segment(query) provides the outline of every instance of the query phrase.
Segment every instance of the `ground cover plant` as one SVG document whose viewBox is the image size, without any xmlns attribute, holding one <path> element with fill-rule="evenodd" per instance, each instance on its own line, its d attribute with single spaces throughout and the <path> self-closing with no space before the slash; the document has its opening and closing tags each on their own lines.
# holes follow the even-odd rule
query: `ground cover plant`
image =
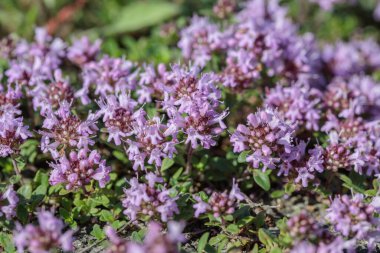
<svg viewBox="0 0 380 253">
<path fill-rule="evenodd" d="M 115 0 L 106 2 L 62 1 L 57 6 L 50 1 L 40 1 L 34 6 L 16 1 L 0 3 L 1 34 L 0 147 L 0 252 L 96 252 L 119 253 L 240 252 L 299 253 L 378 252 L 380 240 L 380 54 L 379 35 L 380 5 L 376 1 L 324 0 L 285 1 L 267 0 L 173 1 L 128 2 L 125 9 L 122 1 Z M 19 18 L 5 26 L 7 16 L 7 12 Z M 115 21 L 110 17 L 120 8 L 121 18 Z M 16 14 L 26 9 L 28 14 L 22 17 Z M 39 17 L 42 8 L 45 14 Z"/>
</svg>

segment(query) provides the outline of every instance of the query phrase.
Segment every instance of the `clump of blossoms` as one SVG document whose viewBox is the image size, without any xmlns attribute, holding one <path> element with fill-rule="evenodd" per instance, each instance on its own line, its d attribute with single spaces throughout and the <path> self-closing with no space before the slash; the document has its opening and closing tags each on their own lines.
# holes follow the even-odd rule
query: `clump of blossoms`
<svg viewBox="0 0 380 253">
<path fill-rule="evenodd" d="M 23 117 L 20 116 L 21 112 L 18 108 L 19 99 L 21 98 L 22 94 L 18 86 L 12 88 L 9 84 L 7 91 L 0 91 L 0 157 L 7 157 L 14 154 L 18 153 L 20 145 L 29 137 L 32 135 L 27 126 L 23 124 Z"/>
<path fill-rule="evenodd" d="M 322 52 L 321 56 L 326 69 L 330 72 L 330 75 L 335 76 L 345 77 L 346 78 L 356 74 L 369 73 L 373 72 L 379 69 L 380 65 L 380 57 L 378 56 L 380 51 L 380 47 L 377 42 L 372 39 L 368 39 L 364 40 L 355 40 L 348 42 L 337 42 L 334 44 L 329 44 L 325 46 Z"/>
<path fill-rule="evenodd" d="M 212 59 L 212 52 L 218 52 L 226 58 L 220 78 L 222 83 L 236 91 L 240 91 L 251 86 L 260 79 L 274 76 L 288 80 L 308 79 L 319 83 L 321 66 L 320 57 L 312 34 L 298 35 L 296 26 L 286 17 L 287 10 L 279 5 L 277 1 L 250 1 L 247 5 L 237 16 L 237 23 L 231 25 L 222 30 L 219 25 L 210 23 L 206 18 L 193 18 L 190 26 L 184 29 L 181 35 L 180 46 L 185 57 L 203 66 Z"/>
<path fill-rule="evenodd" d="M 291 217 L 287 222 L 287 230 L 291 236 L 295 240 L 305 240 L 305 239 L 313 241 L 314 240 L 320 239 L 324 232 L 324 230 L 321 224 L 317 222 L 317 220 L 313 217 L 309 215 L 306 211 L 301 211 L 300 213 Z"/>
<path fill-rule="evenodd" d="M 378 110 L 380 106 L 379 100 L 380 96 L 380 87 L 370 76 L 352 76 L 347 81 L 341 78 L 336 78 L 328 85 L 324 95 L 324 103 L 329 112 L 339 117 L 346 118 L 357 116 L 362 116 L 366 115 L 372 117 L 380 116 Z"/>
<path fill-rule="evenodd" d="M 65 55 L 66 44 L 60 39 L 51 37 L 44 28 L 37 28 L 35 31 L 35 42 L 29 43 L 24 40 L 18 42 L 13 50 L 9 68 L 5 73 L 8 78 L 8 83 L 16 83 L 23 85 L 33 86 L 42 81 L 50 79 L 55 69 L 59 68 Z"/>
<path fill-rule="evenodd" d="M 214 191 L 208 199 L 207 202 L 203 200 L 199 196 L 195 195 L 193 196 L 196 202 L 193 206 L 195 210 L 195 217 L 199 217 L 202 214 L 207 213 L 211 213 L 216 218 L 221 217 L 228 214 L 233 214 L 238 206 L 239 202 L 243 200 L 245 196 L 241 192 L 238 186 L 233 179 L 233 183 L 231 191 L 228 193 L 226 189 L 226 191 L 220 192 Z"/>
<path fill-rule="evenodd" d="M 293 216 L 287 221 L 286 231 L 288 232 L 292 239 L 292 248 L 290 252 L 295 253 L 300 253 L 309 252 L 313 253 L 324 252 L 330 253 L 337 252 L 342 252 L 346 249 L 350 250 L 354 248 L 354 243 L 346 241 L 340 236 L 336 236 L 328 230 L 328 229 L 323 223 L 319 222 L 306 211 L 301 211 L 300 213 Z"/>
<path fill-rule="evenodd" d="M 172 158 L 175 153 L 177 152 L 175 146 L 178 142 L 175 135 L 166 133 L 169 128 L 166 124 L 162 123 L 162 120 L 157 116 L 150 119 L 147 117 L 146 112 L 142 109 L 140 109 L 133 114 L 133 124 L 129 127 L 133 127 L 131 134 L 126 141 L 126 152 L 130 160 L 134 162 L 133 167 L 134 170 L 138 170 L 140 167 L 143 171 L 145 168 L 145 163 L 153 164 L 160 168 L 163 158 Z"/>
<path fill-rule="evenodd" d="M 97 117 L 95 114 L 89 113 L 87 119 L 82 121 L 79 117 L 71 112 L 71 104 L 66 101 L 60 102 L 60 107 L 55 111 L 51 108 L 48 109 L 44 116 L 45 118 L 42 127 L 43 129 L 38 132 L 42 135 L 41 142 L 41 148 L 44 153 L 49 151 L 54 159 L 64 154 L 67 150 L 79 148 L 87 149 L 89 145 L 93 145 L 96 142 L 90 138 L 99 130 L 96 125 Z"/>
<path fill-rule="evenodd" d="M 380 239 L 379 224 L 379 218 L 375 218 L 376 206 L 371 203 L 366 203 L 362 194 L 356 194 L 352 196 L 345 195 L 339 196 L 333 199 L 327 213 L 326 218 L 334 227 L 335 231 L 340 233 L 345 237 L 358 240 L 367 240 L 369 249 L 372 249 L 373 243 Z"/>
<path fill-rule="evenodd" d="M 137 100 L 140 104 L 152 102 L 155 99 L 161 101 L 164 99 L 165 86 L 171 85 L 171 72 L 167 70 L 166 66 L 163 64 L 159 64 L 156 68 L 150 64 L 144 64 L 139 73 L 139 78 L 138 87 L 136 92 L 138 96 L 138 100 Z"/>
<path fill-rule="evenodd" d="M 203 66 L 210 60 L 213 52 L 223 47 L 223 38 L 218 26 L 210 22 L 207 17 L 202 17 L 194 16 L 191 20 L 190 25 L 181 31 L 181 38 L 178 43 L 178 45 L 182 52 L 184 58 L 193 60 L 196 65 Z"/>
<path fill-rule="evenodd" d="M 216 145 L 214 137 L 222 132 L 226 127 L 223 120 L 228 114 L 227 110 L 219 112 L 221 92 L 216 86 L 217 77 L 211 73 L 200 75 L 200 68 L 194 66 L 189 69 L 180 68 L 177 64 L 173 69 L 171 79 L 172 85 L 166 87 L 165 92 L 165 98 L 163 102 L 163 107 L 167 112 L 169 119 L 168 124 L 169 128 L 166 134 L 175 135 L 181 130 L 184 134 L 185 143 L 190 145 L 194 149 L 200 146 L 207 149 Z"/>
<path fill-rule="evenodd" d="M 228 17 L 229 15 L 233 13 L 237 6 L 237 4 L 236 0 L 218 0 L 216 4 L 213 7 L 213 11 L 215 15 L 219 18 L 223 19 Z"/>
<path fill-rule="evenodd" d="M 279 166 L 278 176 L 284 176 L 291 180 L 296 184 L 300 184 L 304 187 L 308 186 L 311 181 L 315 184 L 319 183 L 317 176 L 316 178 L 317 173 L 321 173 L 325 170 L 324 163 L 325 154 L 323 148 L 319 146 L 315 146 L 315 147 L 306 151 L 307 143 L 301 140 L 298 144 L 291 147 L 291 151 L 288 153 L 283 153 L 280 158 L 281 162 Z"/>
<path fill-rule="evenodd" d="M 16 193 L 13 188 L 13 186 L 9 186 L 3 193 L 0 193 L 0 217 L 4 217 L 4 215 L 6 219 L 10 219 L 14 217 L 16 214 L 16 208 L 19 201 L 19 199 Z"/>
<path fill-rule="evenodd" d="M 158 183 L 164 183 L 163 179 L 150 172 L 146 174 L 145 178 L 148 183 L 140 183 L 136 177 L 129 180 L 130 188 L 125 188 L 124 191 L 125 196 L 122 200 L 122 204 L 125 209 L 124 214 L 134 221 L 143 219 L 149 217 L 165 222 L 172 218 L 174 214 L 178 214 L 179 210 L 176 201 L 179 198 L 170 196 L 170 190 L 163 186 L 158 188 Z"/>
<path fill-rule="evenodd" d="M 33 98 L 33 107 L 36 112 L 40 108 L 42 115 L 45 115 L 51 109 L 55 110 L 59 108 L 61 101 L 68 101 L 68 104 L 72 102 L 74 98 L 74 91 L 67 79 L 63 78 L 61 70 L 58 69 L 54 71 L 54 79 L 47 84 L 43 82 L 38 83 L 30 92 L 30 94 Z"/>
<path fill-rule="evenodd" d="M 111 170 L 111 167 L 107 166 L 105 160 L 100 158 L 102 157 L 97 150 L 92 150 L 89 155 L 87 149 L 82 149 L 77 152 L 71 151 L 68 157 L 64 156 L 60 157 L 56 163 L 51 163 L 50 165 L 53 169 L 50 176 L 49 181 L 51 185 L 63 184 L 67 190 L 82 188 L 90 184 L 92 180 L 96 180 L 101 188 L 104 188 L 106 184 L 110 179 L 109 174 Z"/>
<path fill-rule="evenodd" d="M 184 229 L 184 224 L 182 223 L 172 221 L 168 223 L 168 231 L 165 235 L 162 230 L 162 226 L 157 223 L 151 221 L 148 225 L 148 229 L 144 240 L 142 244 L 137 243 L 129 241 L 119 237 L 114 229 L 108 226 L 105 230 L 107 236 L 111 244 L 106 251 L 106 253 L 179 253 L 178 244 L 185 241 L 185 238 L 181 231 Z"/>
<path fill-rule="evenodd" d="M 327 253 L 344 252 L 346 251 L 351 252 L 355 252 L 355 241 L 350 241 L 352 240 L 347 241 L 343 239 L 345 238 L 340 237 L 336 237 L 331 241 L 327 242 L 327 243 L 322 241 L 316 244 L 313 243 L 308 241 L 302 241 L 296 244 L 290 251 L 292 253 L 322 253 L 320 252 Z"/>
<path fill-rule="evenodd" d="M 103 56 L 101 59 L 95 62 L 91 62 L 85 65 L 84 66 L 82 71 L 83 85 L 80 90 L 76 91 L 75 97 L 80 98 L 83 104 L 87 104 L 91 102 L 90 95 L 93 90 L 95 96 L 105 97 L 110 94 L 121 92 L 134 89 L 136 82 L 137 72 L 133 63 L 122 58 L 112 58 L 108 56 Z"/>
<path fill-rule="evenodd" d="M 355 143 L 354 150 L 352 156 L 354 170 L 360 174 L 365 174 L 368 176 L 376 175 L 380 173 L 380 123 L 375 121 L 373 124 L 368 124 L 350 141 Z"/>
<path fill-rule="evenodd" d="M 272 89 L 267 90 L 264 104 L 269 107 L 276 109 L 281 116 L 288 121 L 297 126 L 297 128 L 305 128 L 309 130 L 319 130 L 319 124 L 322 112 L 321 107 L 322 97 L 322 93 L 318 90 L 314 88 L 310 88 L 307 84 L 297 83 L 296 84 L 286 87 L 279 85 Z"/>
<path fill-rule="evenodd" d="M 67 50 L 67 57 L 70 61 L 79 66 L 82 67 L 86 64 L 95 61 L 100 51 L 101 44 L 101 40 L 97 40 L 92 43 L 91 42 L 88 37 L 84 36 L 82 37 L 74 40 L 72 44 Z"/>
<path fill-rule="evenodd" d="M 353 162 L 352 157 L 352 153 L 351 148 L 349 144 L 340 140 L 338 133 L 332 131 L 329 135 L 329 145 L 325 148 L 324 155 L 324 161 L 323 165 L 325 169 L 331 171 L 336 172 L 340 169 L 351 170 Z"/>
<path fill-rule="evenodd" d="M 109 135 L 108 141 L 113 141 L 116 145 L 120 145 L 122 141 L 133 134 L 135 129 L 134 128 L 136 115 L 135 112 L 137 104 L 129 95 L 123 93 L 117 96 L 113 95 L 107 96 L 105 100 L 100 100 L 98 103 L 101 110 L 97 113 L 103 116 L 103 121 Z"/>
<path fill-rule="evenodd" d="M 246 151 L 247 152 L 246 161 L 252 164 L 253 168 L 260 168 L 264 171 L 267 169 L 275 169 L 280 161 L 280 155 L 284 153 L 289 153 L 291 152 L 293 132 L 294 132 L 293 127 L 285 122 L 278 114 L 277 112 L 269 108 L 264 108 L 253 114 L 251 113 L 247 118 L 247 125 L 239 124 L 236 130 L 230 138 L 232 143 L 234 152 L 238 153 Z"/>
<path fill-rule="evenodd" d="M 40 211 L 38 214 L 38 225 L 29 224 L 23 227 L 19 224 L 14 232 L 14 242 L 17 248 L 18 252 L 23 253 L 26 249 L 28 252 L 35 253 L 50 252 L 54 249 L 61 249 L 66 252 L 73 250 L 73 239 L 72 237 L 73 231 L 69 230 L 65 232 L 64 231 L 65 224 L 59 219 L 55 218 L 53 214 L 47 211 Z"/>
</svg>

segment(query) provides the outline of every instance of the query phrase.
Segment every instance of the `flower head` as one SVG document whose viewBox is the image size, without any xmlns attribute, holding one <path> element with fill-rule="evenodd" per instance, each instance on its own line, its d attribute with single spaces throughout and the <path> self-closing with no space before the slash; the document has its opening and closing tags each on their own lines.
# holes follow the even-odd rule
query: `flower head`
<svg viewBox="0 0 380 253">
<path fill-rule="evenodd" d="M 64 227 L 64 223 L 60 220 L 54 217 L 53 214 L 47 211 L 42 211 L 38 213 L 38 225 L 29 224 L 24 227 L 18 226 L 14 232 L 14 241 L 17 248 L 18 252 L 23 252 L 26 250 L 32 253 L 36 253 L 49 252 L 56 248 L 61 249 L 64 251 L 69 251 L 73 250 L 73 239 L 72 237 L 73 231 L 69 230 L 65 232 L 63 231 Z"/>
<path fill-rule="evenodd" d="M 110 179 L 109 175 L 111 168 L 106 165 L 106 161 L 101 159 L 100 154 L 95 150 L 91 151 L 89 155 L 86 149 L 82 149 L 77 152 L 71 151 L 68 158 L 65 156 L 59 158 L 56 163 L 51 163 L 50 165 L 53 169 L 51 173 L 49 181 L 51 185 L 61 184 L 62 182 L 67 190 L 82 188 L 90 184 L 92 180 L 98 181 L 100 187 L 104 188 L 107 183 Z"/>
</svg>

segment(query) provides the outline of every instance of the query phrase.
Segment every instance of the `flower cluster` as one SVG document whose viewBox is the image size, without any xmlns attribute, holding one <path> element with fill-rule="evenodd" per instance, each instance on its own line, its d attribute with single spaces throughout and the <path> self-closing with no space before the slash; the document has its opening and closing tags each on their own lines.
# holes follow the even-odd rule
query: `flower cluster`
<svg viewBox="0 0 380 253">
<path fill-rule="evenodd" d="M 312 88 L 307 85 L 301 83 L 297 83 L 288 87 L 277 85 L 275 88 L 271 89 L 266 92 L 266 97 L 264 102 L 266 106 L 276 109 L 282 116 L 285 120 L 290 122 L 298 128 L 305 128 L 309 130 L 319 130 L 319 122 L 322 114 L 321 107 L 322 93 L 318 89 Z"/>
<path fill-rule="evenodd" d="M 46 115 L 51 109 L 55 110 L 59 108 L 60 104 L 64 101 L 71 103 L 74 98 L 74 91 L 67 79 L 63 78 L 61 69 L 54 70 L 54 78 L 47 84 L 44 82 L 40 82 L 33 87 L 33 89 L 29 92 L 33 99 L 33 107 L 35 111 L 40 110 L 42 115 Z"/>
<path fill-rule="evenodd" d="M 84 65 L 82 74 L 83 76 L 83 85 L 80 90 L 76 91 L 75 97 L 80 98 L 83 104 L 87 104 L 91 102 L 90 93 L 94 88 L 94 94 L 97 96 L 104 97 L 110 94 L 121 92 L 131 89 L 136 85 L 136 79 L 137 73 L 135 72 L 133 63 L 122 58 L 112 58 L 108 56 L 105 56 L 98 61 L 90 62 Z"/>
<path fill-rule="evenodd" d="M 333 199 L 329 209 L 328 208 L 326 217 L 334 226 L 335 230 L 343 235 L 343 236 L 358 239 L 375 239 L 375 237 L 379 237 L 379 219 L 374 217 L 375 212 L 375 208 L 372 204 L 365 204 L 363 195 L 356 194 L 352 197 L 347 195 L 339 196 Z"/>
<path fill-rule="evenodd" d="M 193 196 L 197 203 L 192 206 L 195 210 L 195 217 L 199 217 L 199 215 L 206 213 L 211 213 L 216 218 L 229 214 L 233 214 L 238 206 L 239 202 L 244 199 L 244 196 L 237 185 L 234 179 L 231 191 L 229 193 L 226 191 L 222 192 L 218 192 L 214 191 L 209 198 L 207 202 L 203 200 L 198 196 Z"/>
<path fill-rule="evenodd" d="M 13 186 L 10 186 L 5 192 L 1 193 L 0 194 L 0 217 L 1 217 L 5 216 L 6 219 L 10 219 L 16 215 L 16 208 L 19 201 L 19 199 L 16 193 L 13 188 Z"/>
<path fill-rule="evenodd" d="M 73 231 L 69 230 L 64 233 L 64 223 L 59 219 L 55 218 L 53 214 L 47 211 L 40 211 L 38 214 L 38 221 L 39 225 L 28 224 L 24 228 L 19 224 L 14 233 L 14 241 L 19 253 L 26 251 L 33 253 L 50 252 L 56 248 L 61 249 L 67 252 L 73 250 L 73 239 L 72 237 Z"/>
<path fill-rule="evenodd" d="M 165 91 L 165 97 L 162 108 L 166 110 L 169 117 L 167 134 L 175 135 L 180 131 L 184 132 L 185 143 L 190 145 L 194 150 L 199 146 L 208 149 L 216 144 L 214 137 L 222 133 L 226 126 L 222 120 L 228 115 L 227 109 L 221 112 L 218 109 L 220 104 L 221 92 L 216 85 L 217 77 L 211 73 L 201 75 L 199 67 L 193 67 L 189 69 L 182 68 L 177 65 L 173 67 L 171 79 L 172 85 L 168 86 Z"/>
<path fill-rule="evenodd" d="M 20 116 L 21 112 L 19 108 L 19 100 L 22 96 L 20 88 L 16 85 L 15 89 L 10 85 L 8 85 L 8 88 L 5 92 L 4 90 L 0 91 L 0 157 L 7 157 L 16 153 L 18 153 L 20 145 L 29 137 L 33 136 L 32 135 L 27 126 L 23 124 L 23 117 Z"/>
<path fill-rule="evenodd" d="M 364 40 L 355 40 L 348 42 L 337 42 L 334 44 L 328 44 L 322 49 L 321 57 L 325 67 L 331 75 L 336 76 L 346 77 L 350 77 L 351 75 L 360 74 L 364 72 L 370 72 L 375 70 L 380 67 L 380 59 L 378 55 L 380 51 L 380 46 L 372 39 L 371 38 Z"/>
<path fill-rule="evenodd" d="M 153 173 L 147 173 L 145 177 L 148 183 L 139 183 L 137 178 L 133 178 L 129 180 L 130 188 L 125 188 L 124 191 L 125 196 L 121 203 L 125 209 L 124 214 L 134 221 L 146 217 L 154 218 L 165 222 L 172 218 L 174 214 L 179 213 L 179 210 L 175 201 L 179 198 L 170 196 L 170 190 L 165 187 L 158 187 L 158 183 L 163 183 L 163 179 L 157 176 Z"/>
<path fill-rule="evenodd" d="M 251 87 L 254 81 L 274 76 L 291 80 L 306 79 L 319 79 L 320 63 L 319 53 L 315 45 L 313 36 L 309 34 L 298 36 L 296 27 L 286 16 L 287 10 L 278 5 L 277 1 L 261 1 L 250 1 L 242 11 L 237 14 L 238 22 L 222 29 L 217 24 L 213 24 L 205 18 L 194 17 L 190 25 L 182 31 L 179 45 L 185 58 L 192 59 L 196 64 L 204 65 L 210 60 L 213 52 L 223 53 L 226 57 L 225 66 L 220 75 L 221 80 L 223 84 L 236 90 Z M 225 5 L 223 1 L 215 6 L 217 12 L 220 13 L 220 6 Z"/>
<path fill-rule="evenodd" d="M 58 162 L 49 164 L 53 170 L 52 170 L 49 181 L 51 185 L 61 184 L 62 182 L 67 190 L 82 188 L 90 184 L 92 180 L 98 181 L 99 187 L 103 188 L 110 179 L 109 175 L 111 168 L 107 166 L 105 160 L 102 160 L 100 155 L 98 151 L 94 150 L 89 154 L 86 149 L 81 149 L 77 152 L 73 151 L 70 152 L 69 157 L 63 156 L 59 158 Z"/>
<path fill-rule="evenodd" d="M 17 43 L 11 55 L 10 68 L 5 73 L 8 78 L 8 83 L 16 83 L 23 85 L 33 86 L 45 80 L 52 78 L 52 74 L 60 65 L 65 55 L 66 44 L 59 38 L 54 38 L 50 36 L 44 28 L 36 28 L 35 41 L 31 43 L 23 40 Z"/>
<path fill-rule="evenodd" d="M 107 236 L 111 244 L 105 253 L 173 253 L 179 253 L 178 246 L 177 244 L 185 241 L 185 238 L 182 232 L 185 224 L 172 221 L 168 223 L 168 231 L 165 235 L 162 231 L 162 227 L 157 223 L 153 222 L 149 223 L 147 232 L 145 236 L 144 242 L 141 244 L 136 243 L 120 238 L 117 234 L 115 230 L 108 226 L 105 230 Z"/>
<path fill-rule="evenodd" d="M 68 49 L 67 52 L 67 58 L 72 62 L 77 65 L 81 67 L 87 64 L 96 60 L 97 56 L 100 52 L 101 40 L 96 40 L 96 41 L 92 43 L 88 38 L 89 37 L 81 37 L 83 38 L 75 39 L 72 44 Z"/>
<path fill-rule="evenodd" d="M 294 131 L 292 126 L 288 124 L 279 116 L 277 112 L 269 108 L 264 108 L 253 114 L 248 115 L 247 120 L 247 125 L 238 124 L 236 131 L 231 135 L 231 141 L 234 148 L 234 152 L 240 152 L 247 151 L 249 152 L 246 158 L 246 161 L 251 163 L 254 168 L 262 167 L 263 172 L 267 169 L 275 169 L 280 160 L 279 154 L 284 153 L 290 153 L 292 145 L 292 136 Z"/>
<path fill-rule="evenodd" d="M 89 114 L 86 120 L 82 121 L 79 117 L 71 112 L 71 104 L 66 101 L 60 103 L 59 109 L 55 111 L 50 107 L 44 115 L 43 130 L 39 131 L 42 137 L 41 140 L 41 148 L 44 153 L 49 152 L 54 158 L 58 158 L 68 150 L 78 148 L 86 149 L 95 143 L 91 138 L 91 135 L 95 134 L 98 129 L 96 125 L 97 117 L 95 114 Z"/>
</svg>

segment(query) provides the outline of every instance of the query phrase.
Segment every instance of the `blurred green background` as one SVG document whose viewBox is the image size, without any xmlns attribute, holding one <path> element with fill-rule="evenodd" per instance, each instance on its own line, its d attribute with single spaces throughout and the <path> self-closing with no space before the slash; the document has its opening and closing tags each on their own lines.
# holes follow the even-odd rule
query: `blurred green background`
<svg viewBox="0 0 380 253">
<path fill-rule="evenodd" d="M 0 0 L 0 37 L 13 33 L 23 38 L 32 39 L 35 26 L 42 26 L 47 27 L 51 33 L 69 40 L 73 37 L 77 37 L 85 34 L 93 38 L 102 38 L 104 51 L 113 56 L 126 55 L 130 60 L 141 61 L 162 62 L 167 63 L 179 60 L 179 51 L 176 47 L 179 31 L 188 21 L 193 14 L 212 16 L 212 7 L 216 0 Z M 380 25 L 372 17 L 373 10 L 377 0 L 361 0 L 355 5 L 345 5 L 339 6 L 332 12 L 321 11 L 315 4 L 311 4 L 308 0 L 285 0 L 281 2 L 289 7 L 291 15 L 295 22 L 299 23 L 302 32 L 312 32 L 323 41 L 332 41 L 340 39 L 346 40 L 356 37 L 361 37 L 369 35 L 378 38 Z M 240 5 L 244 2 L 237 0 Z"/>
</svg>

